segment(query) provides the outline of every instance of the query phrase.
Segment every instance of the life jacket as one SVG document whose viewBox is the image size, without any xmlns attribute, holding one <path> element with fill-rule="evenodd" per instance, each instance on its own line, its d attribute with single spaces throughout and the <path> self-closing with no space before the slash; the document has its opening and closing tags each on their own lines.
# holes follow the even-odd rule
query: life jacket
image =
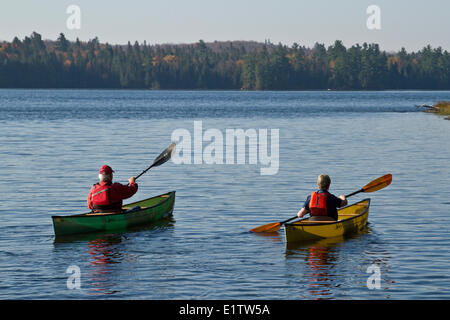
<svg viewBox="0 0 450 320">
<path fill-rule="evenodd" d="M 329 193 L 325 191 L 323 192 L 317 192 L 317 191 L 311 193 L 311 198 L 309 203 L 310 215 L 313 216 L 327 216 L 327 200 Z"/>
<path fill-rule="evenodd" d="M 113 197 L 111 193 L 113 192 L 112 187 L 112 183 L 105 184 L 103 186 L 98 183 L 94 185 L 94 189 L 91 197 L 93 209 L 96 212 L 122 212 L 122 201 L 116 202 L 112 202 Z"/>
</svg>

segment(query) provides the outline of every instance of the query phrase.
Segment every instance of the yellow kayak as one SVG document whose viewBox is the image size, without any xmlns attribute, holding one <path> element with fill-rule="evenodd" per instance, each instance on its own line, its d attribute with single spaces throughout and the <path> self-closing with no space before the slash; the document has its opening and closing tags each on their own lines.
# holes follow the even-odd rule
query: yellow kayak
<svg viewBox="0 0 450 320">
<path fill-rule="evenodd" d="M 318 240 L 328 238 L 337 237 L 361 231 L 366 226 L 369 213 L 370 199 L 366 199 L 338 210 L 338 221 L 309 221 L 309 219 L 285 224 L 285 234 L 287 243 L 301 242 L 305 241 Z"/>
</svg>

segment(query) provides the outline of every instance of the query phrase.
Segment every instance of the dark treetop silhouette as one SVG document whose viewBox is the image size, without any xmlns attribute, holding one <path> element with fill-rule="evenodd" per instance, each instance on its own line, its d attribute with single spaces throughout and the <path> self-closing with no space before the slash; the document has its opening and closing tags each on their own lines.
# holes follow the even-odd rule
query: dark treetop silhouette
<svg viewBox="0 0 450 320">
<path fill-rule="evenodd" d="M 312 48 L 306 48 L 295 43 L 290 47 L 281 44 L 275 45 L 269 42 L 235 41 L 206 43 L 201 40 L 196 44 L 162 45 L 135 44 L 119 45 L 101 44 L 97 37 L 87 42 L 69 42 L 62 32 L 56 41 L 43 40 L 40 34 L 35 32 L 21 41 L 16 37 L 13 41 L 0 43 L 0 87 L 7 88 L 120 88 L 143 89 L 237 89 L 260 90 L 298 90 L 321 89 L 350 90 L 417 89 L 450 89 L 450 54 L 442 49 L 428 46 L 417 52 L 408 53 L 404 49 L 395 53 L 382 52 L 377 44 L 355 45 L 347 49 L 340 40 L 328 47 L 318 43 Z"/>
</svg>

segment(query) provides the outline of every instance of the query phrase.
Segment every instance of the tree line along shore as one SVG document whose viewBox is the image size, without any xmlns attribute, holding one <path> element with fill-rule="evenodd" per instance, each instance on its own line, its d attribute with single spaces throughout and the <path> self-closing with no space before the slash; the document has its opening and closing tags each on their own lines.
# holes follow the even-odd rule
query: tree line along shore
<svg viewBox="0 0 450 320">
<path fill-rule="evenodd" d="M 408 52 L 403 48 L 397 52 L 382 51 L 378 44 L 357 44 L 347 48 L 338 40 L 331 46 L 316 43 L 312 49 L 295 43 L 291 46 L 267 42 L 241 41 L 231 41 L 206 43 L 202 40 L 193 44 L 149 44 L 136 42 L 123 45 L 102 44 L 97 37 L 86 42 L 67 40 L 62 32 L 56 40 L 43 40 L 39 33 L 35 32 L 21 40 L 16 37 L 11 41 L 0 42 L 0 88 L 100 88 L 123 89 L 196 89 L 241 90 L 398 90 L 406 89 L 450 90 L 450 53 L 440 48 L 433 48 L 429 45 L 416 52 Z"/>
</svg>

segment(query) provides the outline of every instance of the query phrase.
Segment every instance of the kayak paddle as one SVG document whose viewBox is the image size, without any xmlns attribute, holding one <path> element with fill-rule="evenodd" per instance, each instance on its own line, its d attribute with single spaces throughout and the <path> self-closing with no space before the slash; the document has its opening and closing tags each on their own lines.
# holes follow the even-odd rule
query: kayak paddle
<svg viewBox="0 0 450 320">
<path fill-rule="evenodd" d="M 139 174 L 139 175 L 134 178 L 135 180 L 139 178 L 140 176 L 144 174 L 153 167 L 159 166 L 166 162 L 171 158 L 174 153 L 176 148 L 176 145 L 177 144 L 173 143 L 163 151 L 154 161 L 150 166 Z"/>
<path fill-rule="evenodd" d="M 392 174 L 387 174 L 374 180 L 364 186 L 363 188 L 348 195 L 346 195 L 346 198 L 362 192 L 368 193 L 372 192 L 377 191 L 386 187 L 392 182 Z M 284 224 L 299 217 L 297 216 L 291 218 L 284 221 L 279 222 L 271 223 L 254 228 L 249 231 L 253 232 L 275 232 L 279 230 L 283 224 Z M 300 221 L 307 219 L 308 218 L 304 218 L 299 220 Z"/>
</svg>

